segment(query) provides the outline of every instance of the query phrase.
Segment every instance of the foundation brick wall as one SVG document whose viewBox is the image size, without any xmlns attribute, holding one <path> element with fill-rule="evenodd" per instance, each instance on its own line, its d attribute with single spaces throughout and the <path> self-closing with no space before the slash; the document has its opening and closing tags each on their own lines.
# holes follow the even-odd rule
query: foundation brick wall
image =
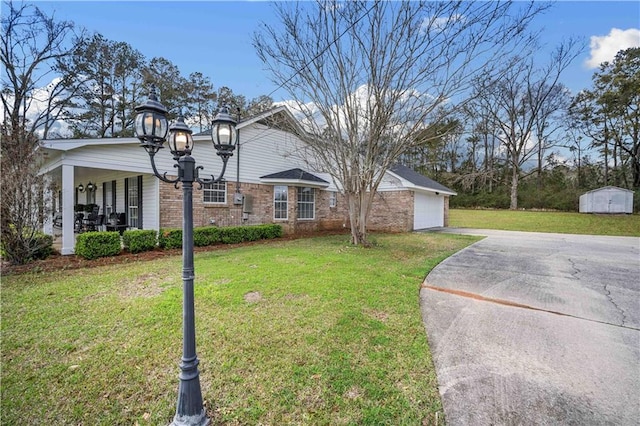
<svg viewBox="0 0 640 426">
<path fill-rule="evenodd" d="M 369 230 L 374 231 L 397 232 L 406 232 L 412 230 L 414 221 L 413 215 L 414 209 L 414 193 L 411 191 L 390 191 L 386 192 L 378 192 L 374 198 L 374 202 L 368 219 L 367 226 Z"/>
<path fill-rule="evenodd" d="M 173 184 L 169 184 L 164 182 L 160 182 L 159 191 L 160 202 L 159 200 L 160 209 L 159 218 L 160 228 L 182 228 L 182 189 L 176 189 Z M 194 204 L 194 219 L 196 215 L 195 204 Z M 168 176 L 169 179 L 174 179 L 176 176 Z"/>
<path fill-rule="evenodd" d="M 311 220 L 297 220 L 297 188 L 293 186 L 288 186 L 288 220 L 275 220 L 273 210 L 273 186 L 268 185 L 241 183 L 241 194 L 252 197 L 252 208 L 250 213 L 243 214 L 241 205 L 234 205 L 235 184 L 229 182 L 227 188 L 227 203 L 223 205 L 203 203 L 203 191 L 196 188 L 200 186 L 194 183 L 193 198 L 193 218 L 195 227 L 208 226 L 214 223 L 219 226 L 228 226 L 251 225 L 270 223 L 277 223 L 282 225 L 285 233 L 308 233 L 320 230 L 336 230 L 343 229 L 349 226 L 347 206 L 343 196 L 337 194 L 337 207 L 330 207 L 330 192 L 315 189 L 316 218 Z M 160 182 L 160 228 L 182 228 L 182 189 L 177 189 L 171 184 Z"/>
<path fill-rule="evenodd" d="M 347 202 L 344 196 L 338 193 L 335 207 L 330 207 L 331 192 L 315 189 L 315 220 L 297 220 L 297 187 L 288 186 L 288 220 L 273 220 L 273 186 L 268 185 L 241 183 L 241 194 L 252 197 L 252 213 L 243 214 L 241 205 L 234 205 L 235 184 L 228 181 L 227 188 L 227 201 L 226 205 L 204 204 L 203 193 L 198 184 L 194 184 L 193 197 L 193 218 L 195 227 L 208 226 L 213 223 L 219 226 L 231 226 L 275 223 L 282 224 L 285 234 L 298 233 L 310 233 L 316 231 L 339 230 L 349 229 L 350 225 Z M 391 191 L 377 193 L 374 200 L 374 205 L 369 215 L 368 228 L 372 231 L 405 232 L 413 229 L 413 191 Z M 175 188 L 173 184 L 160 182 L 160 228 L 182 228 L 182 190 Z M 448 197 L 445 197 L 445 225 L 448 221 Z"/>
</svg>

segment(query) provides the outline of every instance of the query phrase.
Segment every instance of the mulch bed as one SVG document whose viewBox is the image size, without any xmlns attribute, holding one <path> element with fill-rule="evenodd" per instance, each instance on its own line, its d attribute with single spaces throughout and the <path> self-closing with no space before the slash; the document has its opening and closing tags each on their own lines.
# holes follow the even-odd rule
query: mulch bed
<svg viewBox="0 0 640 426">
<path fill-rule="evenodd" d="M 172 249 L 168 250 L 158 249 L 155 250 L 134 254 L 123 251 L 118 255 L 89 260 L 83 258 L 75 255 L 69 255 L 63 256 L 59 254 L 55 254 L 43 260 L 34 261 L 24 265 L 12 265 L 7 262 L 3 261 L 0 270 L 2 276 L 20 274 L 31 272 L 50 272 L 64 270 L 74 270 L 79 269 L 146 261 L 153 260 L 169 256 L 179 256 L 183 253 L 181 249 Z M 195 247 L 194 252 L 202 252 L 226 249 L 234 247 L 262 244 L 268 244 L 277 241 L 290 240 L 314 236 L 320 236 L 340 234 L 344 234 L 344 232 L 319 232 L 311 234 L 292 236 L 287 236 L 272 240 L 265 240 L 229 245 L 218 245 L 203 247 Z"/>
<path fill-rule="evenodd" d="M 23 265 L 12 265 L 7 262 L 2 262 L 1 275 L 20 274 L 31 272 L 50 272 L 62 270 L 71 270 L 134 262 L 152 260 L 168 256 L 173 256 L 181 254 L 181 250 L 162 250 L 158 249 L 156 250 L 134 254 L 122 251 L 119 255 L 115 256 L 103 257 L 91 260 L 88 260 L 76 255 L 66 255 L 54 254 L 46 259 L 33 261 Z"/>
</svg>

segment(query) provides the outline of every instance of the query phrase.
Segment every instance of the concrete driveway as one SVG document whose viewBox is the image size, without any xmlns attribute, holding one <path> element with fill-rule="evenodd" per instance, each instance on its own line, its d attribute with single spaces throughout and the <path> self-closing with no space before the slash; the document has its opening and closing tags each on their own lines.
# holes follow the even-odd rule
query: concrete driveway
<svg viewBox="0 0 640 426">
<path fill-rule="evenodd" d="M 441 232 L 469 233 L 488 237 L 443 261 L 427 276 L 420 293 L 422 315 L 433 354 L 447 425 L 640 425 L 640 238 L 588 236 L 481 230 L 446 229 Z"/>
</svg>

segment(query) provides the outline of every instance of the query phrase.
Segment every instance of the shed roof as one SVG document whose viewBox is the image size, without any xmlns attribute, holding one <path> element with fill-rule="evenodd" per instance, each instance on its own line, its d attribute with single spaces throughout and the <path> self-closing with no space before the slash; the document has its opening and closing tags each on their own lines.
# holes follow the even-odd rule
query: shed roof
<svg viewBox="0 0 640 426">
<path fill-rule="evenodd" d="M 599 188 L 588 191 L 583 194 L 588 194 L 602 191 L 607 190 L 617 190 L 626 192 L 633 193 L 633 191 L 628 189 L 618 187 L 614 186 L 606 186 Z"/>
</svg>

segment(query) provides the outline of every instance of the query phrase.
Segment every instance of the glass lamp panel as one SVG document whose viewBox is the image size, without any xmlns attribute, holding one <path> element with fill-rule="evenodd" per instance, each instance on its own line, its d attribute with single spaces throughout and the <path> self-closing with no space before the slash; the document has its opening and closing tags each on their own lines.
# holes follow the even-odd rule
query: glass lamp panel
<svg viewBox="0 0 640 426">
<path fill-rule="evenodd" d="M 174 151 L 182 153 L 191 149 L 188 133 L 179 131 L 175 133 L 173 140 L 174 140 Z"/>
<path fill-rule="evenodd" d="M 236 142 L 236 135 L 237 137 L 236 129 L 235 125 L 231 124 L 228 125 L 229 139 L 229 145 L 234 146 Z"/>
<path fill-rule="evenodd" d="M 229 145 L 230 143 L 230 130 L 228 126 L 223 125 L 219 125 L 218 130 L 218 140 L 219 144 L 225 145 Z"/>
<path fill-rule="evenodd" d="M 162 116 L 156 115 L 154 114 L 156 118 L 155 131 L 154 137 L 155 136 L 159 138 L 164 139 L 165 139 L 167 134 L 168 128 L 168 123 L 166 119 Z"/>
<path fill-rule="evenodd" d="M 136 137 L 139 137 L 144 136 L 144 129 L 143 125 L 144 119 L 144 113 L 140 113 L 136 115 L 135 124 L 135 131 Z"/>
<path fill-rule="evenodd" d="M 154 132 L 156 123 L 158 120 L 154 115 L 152 112 L 145 112 L 144 115 L 144 134 L 150 136 L 155 136 Z"/>
</svg>

